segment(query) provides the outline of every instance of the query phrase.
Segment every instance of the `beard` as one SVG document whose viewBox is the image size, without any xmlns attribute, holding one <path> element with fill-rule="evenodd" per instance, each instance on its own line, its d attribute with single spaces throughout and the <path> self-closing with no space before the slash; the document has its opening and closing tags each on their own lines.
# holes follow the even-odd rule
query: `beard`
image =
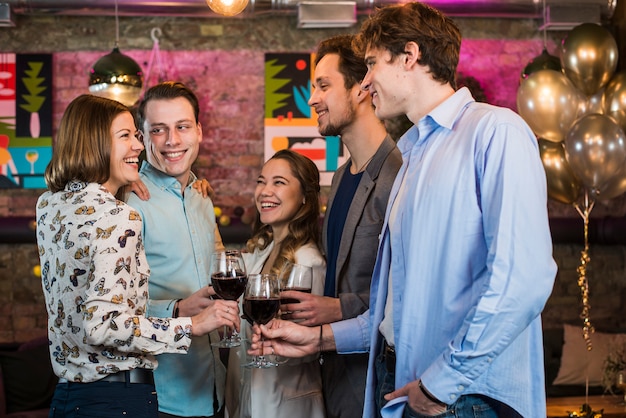
<svg viewBox="0 0 626 418">
<path fill-rule="evenodd" d="M 337 121 L 330 121 L 330 117 L 328 118 L 329 120 L 328 124 L 319 126 L 319 133 L 324 136 L 341 136 L 348 126 L 355 122 L 356 116 L 356 112 L 354 107 L 352 103 L 348 102 L 349 104 L 341 118 Z"/>
</svg>

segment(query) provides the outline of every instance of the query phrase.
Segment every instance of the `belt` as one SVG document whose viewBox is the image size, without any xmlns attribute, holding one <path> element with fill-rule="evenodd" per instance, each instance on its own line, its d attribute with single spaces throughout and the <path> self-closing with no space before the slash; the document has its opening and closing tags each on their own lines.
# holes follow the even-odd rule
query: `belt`
<svg viewBox="0 0 626 418">
<path fill-rule="evenodd" d="M 390 346 L 383 337 L 383 355 L 385 362 L 387 372 L 391 373 L 395 373 L 396 359 L 396 355 L 394 347 Z"/>
<path fill-rule="evenodd" d="M 97 380 L 97 382 L 118 382 L 127 383 L 146 384 L 150 384 L 154 385 L 153 371 L 148 369 L 138 368 L 136 369 L 122 371 L 104 376 L 103 378 Z M 64 378 L 60 378 L 58 383 L 73 383 Z"/>
</svg>

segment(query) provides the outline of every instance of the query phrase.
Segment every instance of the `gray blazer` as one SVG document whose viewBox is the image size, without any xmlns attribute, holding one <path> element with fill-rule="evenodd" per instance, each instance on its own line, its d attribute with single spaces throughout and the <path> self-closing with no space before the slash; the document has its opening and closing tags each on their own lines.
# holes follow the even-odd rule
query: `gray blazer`
<svg viewBox="0 0 626 418">
<path fill-rule="evenodd" d="M 350 206 L 342 234 L 335 271 L 336 282 L 335 293 L 340 299 L 343 319 L 353 318 L 366 311 L 369 307 L 370 284 L 389 195 L 397 173 L 402 163 L 402 156 L 392 139 L 387 136 L 366 168 Z M 323 389 L 327 418 L 361 418 L 363 409 L 368 359 L 368 354 L 346 354 L 324 353 L 322 371 Z M 335 194 L 347 167 L 347 163 L 339 168 L 333 177 L 327 211 L 329 215 L 334 200 L 342 197 Z M 324 218 L 323 235 L 323 248 L 327 253 L 327 239 L 328 215 Z"/>
<path fill-rule="evenodd" d="M 391 189 L 397 173 L 402 163 L 402 157 L 393 140 L 387 136 L 366 168 L 353 198 L 343 230 L 335 271 L 336 285 L 335 293 L 340 298 L 343 319 L 356 317 L 368 309 L 371 278 L 375 262 L 380 234 Z M 339 168 L 333 177 L 326 213 L 330 213 L 334 200 L 342 197 L 335 195 L 348 164 L 348 162 Z M 323 249 L 327 253 L 327 238 L 328 216 L 325 216 L 323 228 Z"/>
</svg>

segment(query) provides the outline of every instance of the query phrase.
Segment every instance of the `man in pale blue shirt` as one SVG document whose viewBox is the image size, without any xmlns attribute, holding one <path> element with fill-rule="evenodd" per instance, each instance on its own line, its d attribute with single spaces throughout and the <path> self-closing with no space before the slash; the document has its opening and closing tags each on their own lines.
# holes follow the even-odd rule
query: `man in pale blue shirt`
<svg viewBox="0 0 626 418">
<path fill-rule="evenodd" d="M 414 125 L 397 143 L 404 160 L 391 192 L 372 280 L 370 310 L 359 317 L 312 329 L 276 320 L 264 332 L 271 352 L 292 357 L 313 351 L 335 349 L 341 353 L 370 351 L 364 417 L 471 416 L 477 407 L 485 417 L 541 417 L 546 415 L 541 321 L 540 314 L 552 289 L 556 271 L 547 214 L 546 178 L 539 156 L 536 138 L 525 122 L 511 110 L 476 102 L 465 87 L 455 92 L 455 77 L 462 35 L 454 23 L 435 9 L 419 2 L 379 9 L 363 26 L 356 42 L 365 55 L 368 72 L 360 86 L 371 94 L 378 118 L 387 119 L 404 113 Z"/>
<path fill-rule="evenodd" d="M 181 83 L 165 82 L 150 88 L 139 105 L 137 119 L 145 144 L 147 161 L 141 167 L 140 178 L 149 191 L 150 200 L 143 200 L 132 194 L 127 202 L 140 213 L 143 220 L 143 235 L 150 271 L 148 311 L 150 315 L 166 317 L 188 316 L 201 309 L 214 305 L 208 286 L 210 282 L 210 254 L 223 246 L 217 226 L 212 201 L 192 188 L 196 177 L 190 168 L 197 156 L 202 135 L 198 101 L 194 93 Z M 186 356 L 163 355 L 159 357 L 159 366 L 154 373 L 161 417 L 221 417 L 225 383 L 225 368 L 220 359 L 218 349 L 210 345 L 220 339 L 216 331 L 208 337 L 194 338 Z"/>
</svg>

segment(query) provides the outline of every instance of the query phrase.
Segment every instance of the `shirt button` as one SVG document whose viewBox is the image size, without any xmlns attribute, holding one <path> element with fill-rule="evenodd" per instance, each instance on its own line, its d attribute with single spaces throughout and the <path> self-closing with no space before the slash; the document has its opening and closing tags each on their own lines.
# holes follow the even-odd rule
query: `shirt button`
<svg viewBox="0 0 626 418">
<path fill-rule="evenodd" d="M 456 388 L 460 391 L 463 391 L 465 389 L 463 385 L 460 385 Z"/>
</svg>

